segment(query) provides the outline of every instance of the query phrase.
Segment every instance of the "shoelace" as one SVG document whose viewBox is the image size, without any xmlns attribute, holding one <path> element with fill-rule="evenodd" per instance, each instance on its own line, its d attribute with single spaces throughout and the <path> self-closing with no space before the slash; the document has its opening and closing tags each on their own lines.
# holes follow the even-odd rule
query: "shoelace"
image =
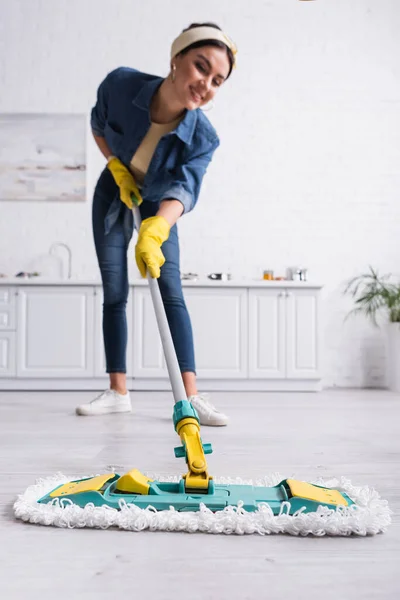
<svg viewBox="0 0 400 600">
<path fill-rule="evenodd" d="M 209 399 L 208 395 L 204 394 L 199 394 L 195 396 L 203 405 L 204 402 L 207 412 L 207 414 L 211 414 L 213 411 L 218 413 L 219 412 Z"/>
<path fill-rule="evenodd" d="M 90 404 L 94 403 L 100 400 L 104 397 L 107 396 L 107 392 L 111 391 L 110 390 L 106 390 L 100 394 L 90 402 Z"/>
</svg>

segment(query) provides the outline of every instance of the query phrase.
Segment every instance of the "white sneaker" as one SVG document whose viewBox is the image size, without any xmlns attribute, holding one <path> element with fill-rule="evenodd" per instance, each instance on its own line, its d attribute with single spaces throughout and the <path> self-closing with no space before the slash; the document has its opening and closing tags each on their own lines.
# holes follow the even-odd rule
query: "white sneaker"
<svg viewBox="0 0 400 600">
<path fill-rule="evenodd" d="M 124 395 L 120 394 L 114 390 L 110 389 L 107 389 L 92 401 L 86 404 L 81 405 L 76 408 L 76 414 L 83 416 L 93 416 L 114 413 L 132 412 L 132 409 L 129 391 Z"/>
<path fill-rule="evenodd" d="M 207 395 L 203 394 L 196 395 L 191 395 L 188 399 L 196 410 L 198 414 L 200 423 L 201 425 L 210 426 L 226 426 L 229 420 L 227 416 L 216 409 L 215 407 L 210 401 Z"/>
</svg>

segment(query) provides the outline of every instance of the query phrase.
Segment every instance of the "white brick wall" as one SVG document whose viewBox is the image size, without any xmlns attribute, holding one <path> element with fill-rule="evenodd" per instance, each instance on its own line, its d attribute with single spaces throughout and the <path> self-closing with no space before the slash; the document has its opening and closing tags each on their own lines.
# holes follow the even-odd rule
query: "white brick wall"
<svg viewBox="0 0 400 600">
<path fill-rule="evenodd" d="M 108 71 L 123 64 L 163 75 L 167 74 L 170 41 L 183 27 L 196 20 L 213 20 L 223 26 L 239 45 L 239 66 L 222 91 L 210 116 L 223 141 L 208 172 L 197 209 L 181 221 L 182 270 L 203 273 L 228 269 L 237 277 L 259 277 L 265 267 L 282 274 L 289 264 L 307 265 L 311 278 L 324 283 L 324 385 L 377 386 L 384 384 L 384 332 L 370 328 L 362 318 L 342 323 L 350 302 L 341 296 L 342 283 L 371 263 L 386 272 L 399 272 L 399 199 L 400 131 L 399 106 L 400 6 L 398 0 L 317 0 L 313 2 L 278 0 L 244 2 L 237 0 L 202 0 L 201 4 L 179 0 L 112 0 L 0 0 L 0 112 L 67 112 L 88 114 L 94 101 L 97 86 Z M 73 250 L 73 275 L 81 277 L 98 275 L 91 234 L 90 199 L 84 204 L 0 203 L 0 271 L 11 274 L 19 270 L 44 267 L 44 255 L 54 240 L 66 241 Z M 88 198 L 104 162 L 88 135 Z"/>
</svg>

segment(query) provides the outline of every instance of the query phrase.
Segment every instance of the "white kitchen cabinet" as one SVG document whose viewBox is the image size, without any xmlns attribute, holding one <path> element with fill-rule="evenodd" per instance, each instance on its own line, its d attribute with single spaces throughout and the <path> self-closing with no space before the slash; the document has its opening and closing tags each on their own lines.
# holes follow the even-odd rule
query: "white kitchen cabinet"
<svg viewBox="0 0 400 600">
<path fill-rule="evenodd" d="M 133 289 L 133 296 L 132 300 L 133 308 L 133 330 L 132 334 L 133 354 L 133 377 L 148 378 L 164 378 L 168 376 L 161 343 L 151 298 L 150 291 L 147 287 L 139 287 Z"/>
<path fill-rule="evenodd" d="M 94 344 L 94 377 L 104 377 L 108 378 L 106 371 L 106 364 L 104 347 L 102 322 L 103 320 L 103 291 L 102 287 L 98 286 L 94 288 L 94 317 L 95 321 Z M 127 376 L 131 376 L 133 371 L 132 342 L 133 337 L 132 328 L 133 315 L 132 302 L 132 289 L 130 288 L 127 304 L 126 312 L 128 333 L 126 365 L 127 371 Z"/>
<path fill-rule="evenodd" d="M 0 377 L 15 377 L 16 373 L 15 339 L 15 335 L 16 335 L 14 331 L 0 331 Z"/>
<path fill-rule="evenodd" d="M 285 295 L 286 307 L 286 376 L 290 379 L 302 379 L 319 378 L 319 371 L 320 341 L 319 334 L 320 330 L 319 323 L 319 294 L 313 289 L 298 290 L 287 290 Z"/>
<path fill-rule="evenodd" d="M 266 289 L 264 290 L 250 290 L 249 297 L 249 325 L 248 329 L 249 337 L 249 377 L 259 379 L 283 379 L 286 375 L 286 354 L 285 341 L 286 319 L 285 292 L 280 289 Z"/>
<path fill-rule="evenodd" d="M 183 282 L 183 288 L 194 331 L 196 367 L 200 389 L 204 391 L 317 391 L 321 389 L 320 362 L 321 353 L 319 304 L 321 286 L 305 282 L 208 282 Z M 103 294 L 100 282 L 48 281 L 24 281 L 0 282 L 0 389 L 48 389 L 103 390 L 106 385 L 105 361 L 102 328 L 102 314 Z M 129 388 L 135 390 L 170 390 L 170 385 L 147 281 L 140 280 L 130 285 L 127 313 L 128 334 L 127 347 L 127 373 Z"/>
<path fill-rule="evenodd" d="M 306 289 L 259 289 L 249 290 L 249 374 L 250 378 L 273 379 L 286 379 L 290 380 L 303 379 L 315 380 L 319 378 L 319 293 L 317 289 L 308 288 Z"/>
<path fill-rule="evenodd" d="M 60 287 L 22 287 L 18 294 L 17 367 L 17 376 L 23 378 L 36 378 L 93 377 L 94 365 L 93 357 L 94 353 L 93 343 L 94 325 L 94 293 L 92 287 Z"/>
<path fill-rule="evenodd" d="M 0 288 L 0 331 L 6 330 L 9 331 L 14 331 L 16 327 L 15 304 L 16 290 L 13 288 Z"/>
<path fill-rule="evenodd" d="M 241 379 L 247 377 L 247 335 L 246 331 L 247 309 L 247 290 L 242 288 L 229 288 L 215 289 L 204 287 L 206 288 L 189 288 L 184 291 L 186 302 L 191 319 L 194 337 L 196 368 L 198 377 L 204 379 Z"/>
<path fill-rule="evenodd" d="M 15 341 L 16 319 L 15 310 L 16 290 L 11 287 L 0 287 L 0 377 L 5 378 L 16 376 L 16 345 Z"/>
<path fill-rule="evenodd" d="M 216 379 L 238 379 L 247 377 L 247 338 L 246 329 L 247 307 L 247 290 L 242 288 L 233 288 L 213 289 L 205 288 L 185 288 L 184 293 L 192 324 L 195 348 L 196 371 L 199 378 Z M 133 377 L 145 377 L 164 378 L 168 376 L 150 294 L 149 288 L 135 288 L 133 302 L 134 306 L 133 351 Z"/>
</svg>

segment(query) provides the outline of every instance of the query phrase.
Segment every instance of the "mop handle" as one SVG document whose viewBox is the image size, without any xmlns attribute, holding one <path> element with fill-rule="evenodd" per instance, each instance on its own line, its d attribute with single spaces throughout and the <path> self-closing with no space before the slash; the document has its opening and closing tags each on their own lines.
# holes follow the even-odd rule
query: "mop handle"
<svg viewBox="0 0 400 600">
<path fill-rule="evenodd" d="M 157 279 L 150 276 L 149 272 L 147 272 L 147 278 L 149 286 L 162 344 L 175 403 L 177 403 L 183 400 L 187 400 L 187 395 L 184 386 L 168 322 Z M 133 212 L 136 229 L 139 231 L 141 223 L 140 208 L 133 207 Z"/>
</svg>

